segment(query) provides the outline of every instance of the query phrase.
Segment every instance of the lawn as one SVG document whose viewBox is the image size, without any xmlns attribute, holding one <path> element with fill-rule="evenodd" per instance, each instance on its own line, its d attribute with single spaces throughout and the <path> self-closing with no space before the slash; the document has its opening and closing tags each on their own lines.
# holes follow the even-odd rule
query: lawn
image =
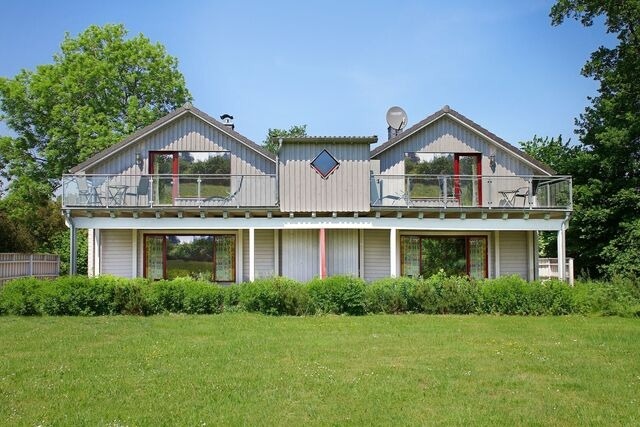
<svg viewBox="0 0 640 427">
<path fill-rule="evenodd" d="M 268 317 L 238 312 L 212 316 L 94 317 L 50 317 L 34 318 L 0 317 L 0 425 L 228 425 L 377 424 L 418 425 L 426 424 L 539 425 L 638 425 L 640 421 L 640 320 L 623 318 L 382 315 L 355 317 Z"/>
</svg>

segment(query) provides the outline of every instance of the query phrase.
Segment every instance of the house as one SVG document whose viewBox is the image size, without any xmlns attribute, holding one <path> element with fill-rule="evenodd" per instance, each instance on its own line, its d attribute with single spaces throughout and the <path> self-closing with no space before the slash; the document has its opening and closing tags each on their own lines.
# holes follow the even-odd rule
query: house
<svg viewBox="0 0 640 427">
<path fill-rule="evenodd" d="M 204 277 L 223 283 L 248 281 L 276 274 L 302 280 L 345 273 L 371 280 L 383 277 L 430 275 L 442 268 L 447 272 L 481 278 L 517 274 L 532 281 L 537 275 L 537 232 L 557 231 L 560 266 L 565 266 L 565 232 L 572 209 L 571 177 L 562 176 L 449 107 L 445 107 L 373 149 L 377 136 L 360 136 L 280 138 L 276 156 L 234 130 L 232 116 L 223 115 L 224 124 L 188 104 L 80 164 L 63 176 L 63 210 L 72 235 L 72 255 L 75 251 L 77 229 L 89 229 L 89 275 L 111 274 L 126 277 L 171 278 L 184 275 Z"/>
</svg>

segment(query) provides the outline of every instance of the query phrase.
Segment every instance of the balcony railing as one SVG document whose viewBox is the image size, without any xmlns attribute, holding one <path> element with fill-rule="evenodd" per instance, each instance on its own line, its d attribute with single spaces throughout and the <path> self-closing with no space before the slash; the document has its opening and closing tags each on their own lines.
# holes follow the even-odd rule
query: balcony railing
<svg viewBox="0 0 640 427">
<path fill-rule="evenodd" d="M 568 210 L 572 209 L 572 186 L 571 177 L 565 176 L 481 176 L 459 175 L 371 175 L 371 205 L 375 207 L 390 206 L 416 208 L 444 208 L 461 207 L 531 209 L 557 209 Z"/>
<path fill-rule="evenodd" d="M 62 185 L 62 202 L 64 207 L 109 208 L 196 207 L 200 208 L 231 207 L 239 208 L 248 207 L 269 207 L 277 205 L 276 175 L 162 175 L 94 175 L 76 174 L 63 176 Z"/>
</svg>

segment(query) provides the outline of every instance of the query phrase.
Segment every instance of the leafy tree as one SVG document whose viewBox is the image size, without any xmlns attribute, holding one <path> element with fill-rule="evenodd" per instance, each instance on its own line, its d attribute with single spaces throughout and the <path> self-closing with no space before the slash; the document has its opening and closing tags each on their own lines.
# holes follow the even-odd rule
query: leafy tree
<svg viewBox="0 0 640 427">
<path fill-rule="evenodd" d="M 269 151 L 276 154 L 278 150 L 278 144 L 277 137 L 296 137 L 307 136 L 306 129 L 307 131 L 307 125 L 292 125 L 288 130 L 282 129 L 269 129 L 266 138 L 263 142 L 263 146 Z"/>
<path fill-rule="evenodd" d="M 177 60 L 166 53 L 165 48 L 141 35 L 129 38 L 123 25 L 91 26 L 76 37 L 65 35 L 59 52 L 54 55 L 52 63 L 39 66 L 34 70 L 23 70 L 12 78 L 0 78 L 0 118 L 16 136 L 0 136 L 0 167 L 3 176 L 9 183 L 7 197 L 3 200 L 0 233 L 13 236 L 12 244 L 3 250 L 55 252 L 62 255 L 64 268 L 68 261 L 68 232 L 60 212 L 60 204 L 51 200 L 61 177 L 68 169 L 192 99 L 177 68 Z M 78 272 L 82 274 L 86 259 L 86 235 L 80 232 Z"/>
<path fill-rule="evenodd" d="M 177 60 L 166 53 L 164 46 L 152 42 L 141 34 L 131 38 L 126 38 L 127 32 L 123 25 L 106 25 L 102 27 L 92 25 L 76 37 L 66 34 L 59 53 L 54 55 L 52 64 L 38 66 L 35 71 L 23 70 L 12 78 L 0 78 L 0 109 L 4 114 L 3 119 L 16 136 L 0 138 L 0 155 L 4 160 L 4 177 L 27 177 L 36 182 L 46 182 L 55 190 L 62 174 L 72 167 L 138 129 L 150 123 L 191 99 L 183 77 L 177 68 Z"/>
<path fill-rule="evenodd" d="M 637 271 L 628 269 L 629 260 L 638 258 L 637 240 L 640 212 L 640 83 L 640 0 L 621 1 L 609 0 L 559 0 L 552 8 L 550 15 L 553 25 L 559 25 L 567 18 L 576 19 L 586 26 L 592 26 L 595 19 L 602 17 L 608 33 L 616 36 L 617 44 L 612 47 L 602 46 L 592 53 L 582 70 L 582 74 L 599 82 L 598 94 L 590 99 L 590 104 L 576 121 L 580 138 L 580 152 L 570 163 L 570 171 L 574 178 L 574 199 L 575 211 L 568 237 L 576 246 L 572 255 L 576 257 L 579 267 L 593 274 L 627 273 L 633 276 Z"/>
</svg>

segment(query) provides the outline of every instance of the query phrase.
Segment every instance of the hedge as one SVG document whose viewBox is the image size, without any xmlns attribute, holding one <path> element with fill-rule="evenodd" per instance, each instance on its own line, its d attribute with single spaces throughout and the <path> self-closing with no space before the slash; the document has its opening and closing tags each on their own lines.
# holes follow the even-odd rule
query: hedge
<svg viewBox="0 0 640 427">
<path fill-rule="evenodd" d="M 0 315 L 110 315 L 123 314 L 148 315 L 165 313 L 214 314 L 226 311 L 246 311 L 274 315 L 348 314 L 353 315 L 384 313 L 471 314 L 518 315 L 564 315 L 568 314 L 597 315 L 640 316 L 640 287 L 637 282 L 614 280 L 610 282 L 579 282 L 573 287 L 555 280 L 528 282 L 516 276 L 477 281 L 464 276 L 448 276 L 441 273 L 425 279 L 399 278 L 387 278 L 368 283 L 356 277 L 338 276 L 303 283 L 282 277 L 266 278 L 243 284 L 222 286 L 203 281 L 185 278 L 168 281 L 150 281 L 143 279 L 126 279 L 104 276 L 93 278 L 79 277 L 62 277 L 51 280 L 24 278 L 11 281 L 0 288 Z"/>
</svg>

